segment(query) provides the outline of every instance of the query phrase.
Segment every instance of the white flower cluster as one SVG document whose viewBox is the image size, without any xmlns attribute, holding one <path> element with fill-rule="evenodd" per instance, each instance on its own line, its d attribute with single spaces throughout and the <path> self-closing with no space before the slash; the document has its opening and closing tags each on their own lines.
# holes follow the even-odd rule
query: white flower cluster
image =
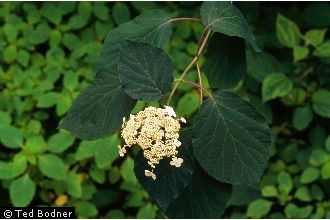
<svg viewBox="0 0 330 220">
<path fill-rule="evenodd" d="M 181 143 L 178 139 L 179 137 L 180 123 L 186 123 L 185 118 L 176 119 L 176 114 L 171 106 L 165 106 L 165 109 L 152 107 L 148 107 L 141 111 L 135 115 L 131 115 L 127 122 L 124 117 L 123 122 L 121 135 L 125 142 L 124 146 L 119 146 L 119 154 L 122 158 L 126 152 L 126 148 L 136 144 L 142 148 L 144 157 L 147 159 L 148 163 L 152 169 L 151 171 L 145 169 L 145 175 L 155 180 L 156 176 L 153 172 L 153 170 L 160 160 L 166 157 L 172 158 L 170 165 L 177 167 L 181 166 L 183 159 L 176 156 L 178 152 L 176 148 L 180 147 Z"/>
</svg>

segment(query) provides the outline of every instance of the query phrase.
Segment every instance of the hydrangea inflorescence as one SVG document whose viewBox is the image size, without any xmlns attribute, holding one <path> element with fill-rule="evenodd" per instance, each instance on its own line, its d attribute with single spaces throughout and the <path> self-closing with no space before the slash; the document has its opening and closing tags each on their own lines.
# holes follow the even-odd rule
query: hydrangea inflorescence
<svg viewBox="0 0 330 220">
<path fill-rule="evenodd" d="M 181 143 L 178 139 L 181 126 L 180 123 L 186 123 L 185 118 L 176 119 L 176 114 L 171 106 L 166 106 L 163 108 L 148 107 L 134 115 L 131 114 L 127 122 L 124 117 L 123 122 L 121 135 L 125 142 L 123 147 L 119 145 L 119 154 L 122 158 L 126 152 L 126 148 L 136 144 L 143 150 L 143 154 L 151 168 L 151 171 L 145 169 L 145 175 L 155 180 L 156 176 L 153 172 L 153 170 L 160 160 L 166 157 L 172 158 L 170 165 L 177 167 L 180 167 L 184 159 L 177 157 L 177 148 L 180 147 Z"/>
</svg>

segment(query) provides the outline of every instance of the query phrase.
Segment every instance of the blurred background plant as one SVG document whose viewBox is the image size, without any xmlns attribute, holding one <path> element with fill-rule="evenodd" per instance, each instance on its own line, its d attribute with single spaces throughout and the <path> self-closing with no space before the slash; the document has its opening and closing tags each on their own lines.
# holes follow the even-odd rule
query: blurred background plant
<svg viewBox="0 0 330 220">
<path fill-rule="evenodd" d="M 103 40 L 111 28 L 128 21 L 145 10 L 162 9 L 174 17 L 199 17 L 200 2 L 51 2 L 39 3 L 1 2 L 0 8 L 0 206 L 76 206 L 78 217 L 93 218 L 162 218 L 165 217 L 148 198 L 147 194 L 138 183 L 133 172 L 133 158 L 137 152 L 124 159 L 118 157 L 117 145 L 121 142 L 117 134 L 97 141 L 83 141 L 76 139 L 68 133 L 57 129 L 58 123 L 65 114 L 80 91 L 93 80 L 93 66 L 97 60 Z M 330 25 L 330 3 L 280 3 L 234 2 L 244 14 L 252 27 L 263 53 L 255 54 L 250 50 L 246 49 L 247 74 L 234 90 L 247 99 L 262 113 L 271 126 L 273 135 L 272 154 L 269 167 L 262 179 L 259 189 L 235 186 L 231 204 L 223 216 L 229 218 L 263 218 L 330 218 L 330 35 L 328 29 Z M 194 56 L 198 40 L 202 30 L 201 24 L 184 21 L 175 24 L 173 38 L 165 48 L 175 63 L 175 74 L 179 75 Z M 172 98 L 179 116 L 193 116 L 200 105 L 198 91 L 189 85 L 180 85 L 179 92 Z M 158 102 L 138 102 L 133 112 L 139 111 L 147 105 L 160 106 Z M 196 73 L 193 69 L 185 78 L 197 82 Z M 208 83 L 203 73 L 203 85 L 208 89 Z M 199 64 L 203 67 L 203 58 Z"/>
</svg>

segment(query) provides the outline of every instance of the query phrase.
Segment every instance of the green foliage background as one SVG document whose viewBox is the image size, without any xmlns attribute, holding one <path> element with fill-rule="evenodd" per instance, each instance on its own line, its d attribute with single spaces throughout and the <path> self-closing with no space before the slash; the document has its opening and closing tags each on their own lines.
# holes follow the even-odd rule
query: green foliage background
<svg viewBox="0 0 330 220">
<path fill-rule="evenodd" d="M 137 152 L 124 159 L 118 158 L 117 146 L 120 140 L 116 134 L 105 139 L 94 141 L 81 141 L 72 137 L 69 133 L 56 129 L 59 123 L 81 90 L 91 83 L 93 66 L 97 60 L 103 40 L 111 28 L 128 21 L 145 10 L 158 8 L 164 10 L 173 17 L 199 17 L 200 3 L 178 2 L 155 3 L 151 2 L 115 2 L 11 3 L 0 3 L 0 206 L 76 206 L 78 217 L 127 218 L 147 218 L 164 217 L 148 198 L 147 194 L 138 183 L 133 172 L 133 158 Z M 251 217 L 286 218 L 330 218 L 330 35 L 328 29 L 330 25 L 330 3 L 243 3 L 235 2 L 249 22 L 263 53 L 255 56 L 249 48 L 246 52 L 247 74 L 234 90 L 247 99 L 263 114 L 271 126 L 273 142 L 270 163 L 258 189 L 235 186 L 231 204 L 223 216 L 229 218 Z M 184 21 L 174 24 L 174 34 L 166 49 L 175 64 L 175 72 L 178 76 L 194 56 L 198 40 L 203 28 L 201 24 Z M 178 115 L 193 116 L 199 106 L 198 91 L 188 85 L 181 85 L 174 99 Z M 158 102 L 139 102 L 133 112 L 137 112 L 146 105 L 160 106 Z M 190 81 L 197 81 L 195 70 L 186 75 Z M 208 82 L 203 74 L 203 84 L 208 89 Z M 203 67 L 203 58 L 199 64 Z"/>
</svg>

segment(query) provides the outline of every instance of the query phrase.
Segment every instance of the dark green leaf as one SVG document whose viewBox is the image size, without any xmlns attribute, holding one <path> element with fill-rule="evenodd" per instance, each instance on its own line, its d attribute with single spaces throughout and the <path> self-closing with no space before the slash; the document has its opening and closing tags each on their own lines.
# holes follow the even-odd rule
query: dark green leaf
<svg viewBox="0 0 330 220">
<path fill-rule="evenodd" d="M 208 27 L 213 31 L 222 33 L 231 36 L 235 36 L 243 38 L 251 44 L 255 51 L 260 51 L 255 41 L 255 38 L 252 33 L 250 29 L 246 20 L 243 15 L 234 5 L 229 2 L 223 1 L 211 1 L 209 2 L 204 2 L 201 7 L 201 16 L 203 24 Z"/>
<path fill-rule="evenodd" d="M 171 218 L 199 218 L 203 219 L 212 218 L 220 218 L 226 207 L 230 199 L 231 191 L 231 185 L 219 182 L 207 175 L 199 165 L 195 162 L 194 169 L 190 184 L 186 187 L 184 191 L 180 194 L 178 198 L 174 200 L 171 204 L 165 211 L 166 215 Z"/>
<path fill-rule="evenodd" d="M 249 97 L 249 101 L 257 110 L 266 120 L 268 124 L 271 124 L 273 119 L 273 115 L 272 110 L 269 104 L 265 103 L 262 102 L 261 98 L 257 97 L 259 96 L 250 95 Z"/>
<path fill-rule="evenodd" d="M 254 186 L 259 180 L 266 167 L 270 152 L 270 134 L 268 126 L 264 118 L 257 112 L 253 106 L 233 93 L 223 91 L 214 93 L 212 97 L 205 101 L 202 105 L 194 120 L 193 137 L 193 143 L 194 155 L 206 172 L 216 179 L 220 181 L 238 185 L 249 185 Z"/>
<path fill-rule="evenodd" d="M 133 98 L 145 101 L 156 101 L 162 98 L 171 88 L 173 80 L 173 65 L 171 60 L 165 52 L 154 46 L 144 43 L 129 41 L 123 41 L 121 44 L 121 54 L 119 64 L 119 72 L 124 91 Z"/>
<path fill-rule="evenodd" d="M 134 171 L 137 178 L 140 183 L 143 187 L 149 194 L 150 198 L 153 200 L 164 210 L 168 207 L 173 200 L 175 198 L 180 194 L 190 181 L 192 173 L 192 159 L 188 149 L 188 145 L 191 140 L 187 141 L 187 137 L 180 138 L 182 144 L 178 150 L 178 157 L 183 158 L 184 162 L 183 162 L 181 167 L 177 168 L 170 165 L 170 159 L 166 158 L 162 159 L 159 164 L 154 171 L 155 175 L 157 176 L 156 180 L 151 179 L 150 177 L 146 177 L 144 173 L 145 170 L 150 170 L 150 166 L 148 165 L 147 160 L 143 157 L 143 153 L 141 151 L 135 160 L 135 166 Z"/>
<path fill-rule="evenodd" d="M 131 21 L 116 28 L 110 31 L 107 37 L 106 37 L 104 45 L 101 52 L 99 63 L 98 65 L 102 66 L 107 65 L 117 64 L 120 56 L 120 43 L 126 39 L 134 41 L 139 41 L 151 44 L 158 47 L 163 47 L 170 39 L 172 32 L 172 25 L 170 21 L 169 23 L 170 18 L 166 14 L 161 11 L 157 10 L 152 10 L 144 13 L 138 16 Z"/>
<path fill-rule="evenodd" d="M 234 37 L 230 37 L 225 35 L 219 34 L 215 34 L 211 39 L 207 52 L 207 56 L 205 64 L 205 73 L 210 83 L 211 87 L 225 89 L 229 89 L 237 85 L 245 73 L 246 69 L 245 47 L 244 42 L 241 38 Z"/>
<path fill-rule="evenodd" d="M 122 90 L 117 71 L 114 67 L 109 66 L 97 73 L 96 79 L 93 82 L 87 89 L 83 90 L 73 104 L 67 115 L 62 122 L 59 127 L 66 129 L 79 138 L 90 140 L 94 140 L 105 136 L 119 128 L 122 122 L 122 118 L 129 115 L 134 106 L 136 101 L 132 99 Z"/>
</svg>

